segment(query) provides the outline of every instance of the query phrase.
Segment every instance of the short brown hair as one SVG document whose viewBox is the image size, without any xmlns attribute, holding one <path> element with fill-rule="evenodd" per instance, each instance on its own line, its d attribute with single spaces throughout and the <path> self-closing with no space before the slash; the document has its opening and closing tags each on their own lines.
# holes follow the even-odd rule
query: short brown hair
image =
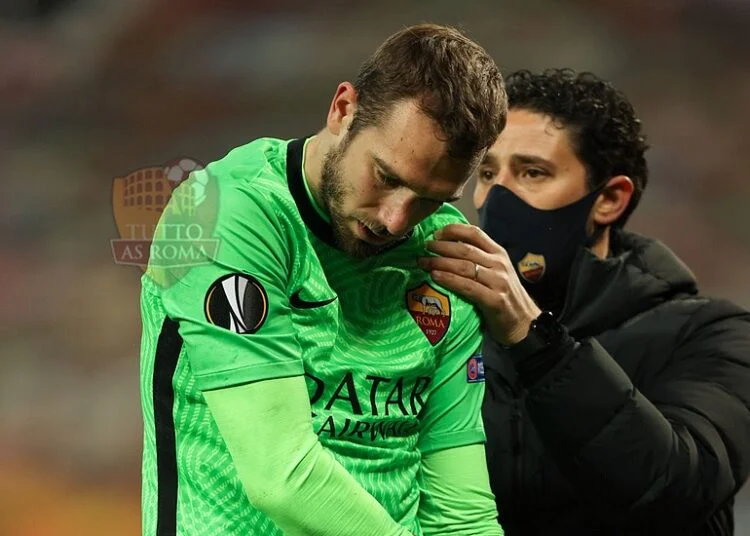
<svg viewBox="0 0 750 536">
<path fill-rule="evenodd" d="M 352 136 L 366 127 L 379 125 L 391 110 L 392 105 L 404 99 L 419 98 L 422 111 L 436 122 L 444 133 L 450 156 L 460 159 L 473 159 L 482 151 L 493 144 L 505 125 L 507 113 L 507 100 L 502 76 L 494 61 L 482 47 L 454 28 L 435 24 L 421 24 L 406 28 L 390 36 L 361 66 L 354 83 L 358 101 L 357 108 L 348 134 Z"/>
</svg>

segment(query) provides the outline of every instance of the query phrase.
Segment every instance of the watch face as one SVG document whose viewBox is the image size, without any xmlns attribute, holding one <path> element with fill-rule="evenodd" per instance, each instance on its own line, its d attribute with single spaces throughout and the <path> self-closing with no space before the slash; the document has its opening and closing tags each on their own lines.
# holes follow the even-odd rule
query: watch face
<svg viewBox="0 0 750 536">
<path fill-rule="evenodd" d="M 547 342 L 549 342 L 559 338 L 562 333 L 562 329 L 555 317 L 554 314 L 548 311 L 544 311 L 539 316 L 532 324 L 531 329 L 536 332 Z"/>
</svg>

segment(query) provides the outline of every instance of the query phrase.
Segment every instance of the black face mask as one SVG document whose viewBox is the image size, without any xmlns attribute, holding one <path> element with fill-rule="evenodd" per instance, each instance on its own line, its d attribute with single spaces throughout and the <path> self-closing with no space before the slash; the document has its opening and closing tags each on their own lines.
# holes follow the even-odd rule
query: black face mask
<svg viewBox="0 0 750 536">
<path fill-rule="evenodd" d="M 602 190 L 598 188 L 577 201 L 555 210 L 543 210 L 532 207 L 508 189 L 496 184 L 490 190 L 485 202 L 479 210 L 480 226 L 491 238 L 506 249 L 524 287 L 542 309 L 560 313 L 563 306 L 571 265 L 581 247 L 590 247 L 601 235 L 603 228 L 598 228 L 591 237 L 587 235 L 586 226 L 593 204 Z"/>
</svg>

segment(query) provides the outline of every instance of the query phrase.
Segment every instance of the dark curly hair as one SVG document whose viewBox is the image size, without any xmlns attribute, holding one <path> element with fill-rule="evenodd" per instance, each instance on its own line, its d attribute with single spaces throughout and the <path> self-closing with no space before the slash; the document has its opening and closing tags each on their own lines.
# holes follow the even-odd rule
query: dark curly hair
<svg viewBox="0 0 750 536">
<path fill-rule="evenodd" d="M 592 190 L 604 185 L 610 178 L 619 175 L 627 176 L 634 182 L 634 191 L 628 207 L 612 226 L 623 227 L 639 202 L 648 180 L 648 169 L 644 154 L 648 147 L 644 135 L 641 131 L 641 123 L 628 99 L 610 83 L 589 72 L 577 73 L 571 69 L 549 69 L 538 74 L 526 70 L 517 71 L 506 78 L 506 89 L 510 108 L 523 109 L 547 115 L 568 131 L 575 153 L 587 169 L 588 187 Z"/>
<path fill-rule="evenodd" d="M 426 23 L 407 27 L 389 37 L 361 66 L 353 84 L 358 97 L 357 110 L 350 128 L 351 137 L 368 126 L 377 126 L 390 111 L 393 104 L 404 99 L 418 98 L 421 109 L 439 125 L 445 137 L 450 155 L 454 158 L 472 160 L 480 156 L 485 149 L 492 145 L 505 124 L 507 113 L 507 103 L 502 76 L 492 57 L 478 44 L 456 29 L 448 26 Z"/>
</svg>

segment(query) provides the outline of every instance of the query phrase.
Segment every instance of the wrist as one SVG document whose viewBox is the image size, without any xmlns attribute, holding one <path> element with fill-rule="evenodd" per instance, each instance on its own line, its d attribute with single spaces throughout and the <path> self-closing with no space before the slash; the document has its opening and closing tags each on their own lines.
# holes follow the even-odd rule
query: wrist
<svg viewBox="0 0 750 536">
<path fill-rule="evenodd" d="M 507 351 L 515 363 L 531 355 L 538 354 L 558 346 L 563 346 L 563 344 L 569 337 L 566 329 L 563 325 L 559 323 L 554 314 L 548 311 L 543 311 L 527 325 L 522 337 L 518 337 L 513 340 L 509 340 L 504 346 Z"/>
<path fill-rule="evenodd" d="M 536 316 L 528 316 L 522 320 L 521 319 L 513 330 L 512 330 L 504 337 L 503 346 L 510 347 L 515 345 L 527 338 L 532 323 L 536 320 Z"/>
<path fill-rule="evenodd" d="M 532 324 L 539 316 L 543 312 L 532 302 L 521 309 L 521 313 L 520 317 L 513 328 L 505 332 L 504 337 L 499 341 L 505 346 L 512 346 L 519 343 L 527 338 L 529 332 Z"/>
</svg>

